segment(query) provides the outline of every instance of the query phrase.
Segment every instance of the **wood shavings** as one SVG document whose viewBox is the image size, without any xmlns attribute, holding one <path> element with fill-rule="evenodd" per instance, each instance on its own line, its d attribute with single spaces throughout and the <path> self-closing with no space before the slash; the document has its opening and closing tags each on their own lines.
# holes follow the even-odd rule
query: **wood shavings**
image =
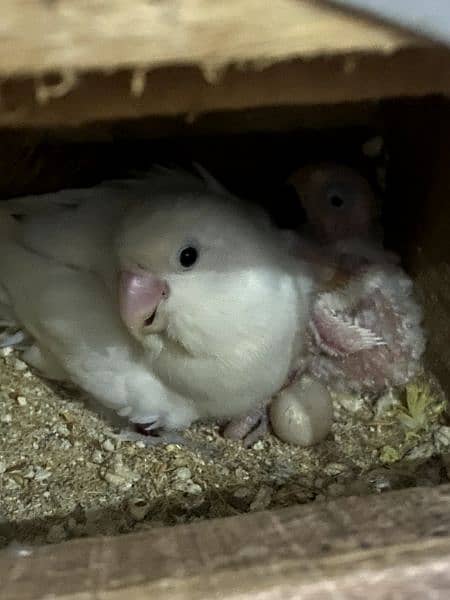
<svg viewBox="0 0 450 600">
<path fill-rule="evenodd" d="M 448 427 L 434 416 L 429 427 L 419 431 L 416 438 L 408 443 L 404 456 L 395 455 L 387 467 L 382 466 L 386 447 L 400 449 L 405 439 L 405 430 L 394 409 L 380 412 L 370 399 L 334 403 L 334 422 L 331 436 L 313 448 L 301 448 L 286 444 L 269 434 L 256 448 L 244 449 L 241 443 L 223 439 L 214 425 L 197 424 L 185 433 L 186 444 L 172 443 L 148 447 L 140 440 L 126 441 L 119 438 L 112 426 L 84 403 L 82 395 L 73 390 L 45 382 L 30 371 L 27 378 L 15 367 L 18 356 L 16 351 L 0 358 L 0 513 L 1 517 L 0 544 L 6 545 L 13 540 L 18 544 L 46 544 L 87 535 L 114 535 L 166 525 L 315 501 L 344 495 L 365 494 L 415 485 L 419 481 L 425 485 L 435 485 L 446 470 L 437 454 L 448 454 Z M 26 405 L 19 405 L 17 397 L 26 397 Z M 434 456 L 427 459 L 431 448 Z"/>
</svg>

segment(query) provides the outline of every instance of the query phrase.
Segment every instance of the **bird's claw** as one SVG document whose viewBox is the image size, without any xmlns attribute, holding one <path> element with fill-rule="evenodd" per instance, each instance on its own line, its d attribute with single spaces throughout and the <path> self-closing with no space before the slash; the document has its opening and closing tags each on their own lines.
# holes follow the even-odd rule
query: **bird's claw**
<svg viewBox="0 0 450 600">
<path fill-rule="evenodd" d="M 145 431 L 150 433 L 151 432 L 156 430 L 160 428 L 160 425 L 159 420 L 157 420 L 153 422 L 145 425 L 143 426 Z"/>
<path fill-rule="evenodd" d="M 159 431 L 162 427 L 161 420 L 159 416 L 150 416 L 144 420 L 146 421 L 138 422 L 133 422 L 134 427 L 137 433 L 146 436 L 157 436 Z"/>
<path fill-rule="evenodd" d="M 0 334 L 0 348 L 15 347 L 19 346 L 23 342 L 27 339 L 26 333 L 21 330 L 12 331 L 8 329 Z"/>
<path fill-rule="evenodd" d="M 266 404 L 249 413 L 241 417 L 235 418 L 226 425 L 223 431 L 223 436 L 228 439 L 241 440 L 246 448 L 250 447 L 269 432 L 269 421 Z"/>
<path fill-rule="evenodd" d="M 120 431 L 116 438 L 126 442 L 138 442 L 142 443 L 147 447 L 151 447 L 170 444 L 188 445 L 188 441 L 183 436 L 176 432 L 169 431 L 163 432 L 159 435 L 151 435 L 136 430 L 136 428 L 128 428 Z"/>
</svg>

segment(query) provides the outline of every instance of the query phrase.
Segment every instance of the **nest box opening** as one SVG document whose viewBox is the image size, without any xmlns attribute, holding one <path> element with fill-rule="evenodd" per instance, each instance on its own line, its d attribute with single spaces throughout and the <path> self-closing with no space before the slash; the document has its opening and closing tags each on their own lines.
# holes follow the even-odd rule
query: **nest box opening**
<svg viewBox="0 0 450 600">
<path fill-rule="evenodd" d="M 386 427 L 379 425 L 379 414 L 356 400 L 341 398 L 336 409 L 337 422 L 329 439 L 311 450 L 297 449 L 272 440 L 262 442 L 250 451 L 219 439 L 217 430 L 200 425 L 195 429 L 193 447 L 149 448 L 116 440 L 110 425 L 80 403 L 79 395 L 40 380 L 12 353 L 0 359 L 3 376 L 0 412 L 3 435 L 0 451 L 3 483 L 0 494 L 0 516 L 5 516 L 0 532 L 5 543 L 12 538 L 30 542 L 54 542 L 78 536 L 141 530 L 156 523 L 168 524 L 312 501 L 317 498 L 369 493 L 425 482 L 430 485 L 445 482 L 442 460 L 446 446 L 442 436 L 449 430 L 444 412 L 430 431 L 420 430 L 418 442 L 402 455 L 398 451 L 408 434 L 399 421 Z M 425 311 L 427 334 L 427 367 L 442 387 L 449 391 L 450 359 L 447 349 L 450 311 L 449 180 L 447 171 L 450 104 L 440 96 L 432 96 L 420 99 L 393 98 L 380 101 L 287 107 L 278 106 L 209 114 L 192 119 L 185 117 L 150 117 L 137 120 L 104 121 L 73 128 L 10 129 L 2 131 L 0 192 L 2 198 L 92 185 L 106 178 L 126 176 L 132 169 L 144 169 L 154 163 L 189 167 L 196 160 L 232 191 L 266 207 L 280 227 L 292 228 L 305 218 L 300 203 L 285 181 L 292 171 L 306 162 L 332 160 L 355 167 L 376 187 L 382 199 L 382 215 L 387 247 L 401 254 L 404 267 L 415 280 L 418 295 Z M 381 427 L 380 438 L 369 432 Z"/>
</svg>

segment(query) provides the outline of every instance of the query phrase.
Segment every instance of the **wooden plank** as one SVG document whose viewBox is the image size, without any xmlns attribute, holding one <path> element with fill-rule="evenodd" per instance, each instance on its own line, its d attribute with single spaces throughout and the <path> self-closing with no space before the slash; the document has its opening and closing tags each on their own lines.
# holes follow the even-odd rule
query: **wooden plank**
<svg viewBox="0 0 450 600">
<path fill-rule="evenodd" d="M 0 126 L 15 127 L 37 126 L 42 127 L 75 126 L 88 122 L 158 116 L 184 115 L 190 120 L 203 113 L 259 107 L 344 102 L 396 96 L 416 96 L 441 93 L 450 94 L 450 54 L 441 48 L 419 41 L 411 35 L 343 13 L 324 4 L 302 0 L 271 0 L 270 11 L 262 10 L 260 0 L 140 0 L 1 0 L 0 5 Z"/>
<path fill-rule="evenodd" d="M 100 74 L 83 76 L 72 87 L 60 82 L 55 83 L 30 80 L 6 82 L 1 88 L 0 125 L 13 127 L 34 126 L 52 127 L 77 125 L 88 122 L 118 119 L 131 119 L 148 116 L 168 116 L 183 115 L 190 122 L 203 113 L 261 107 L 326 104 L 401 96 L 417 97 L 429 94 L 450 93 L 450 51 L 436 48 L 410 48 L 385 57 L 375 54 L 322 57 L 307 61 L 299 60 L 280 63 L 259 71 L 231 68 L 213 85 L 207 82 L 199 69 L 191 67 L 175 67 L 155 70 L 142 79 L 140 72 L 126 71 L 112 75 Z"/>
<path fill-rule="evenodd" d="M 392 114 L 390 124 L 398 128 L 396 135 L 399 143 L 391 144 L 391 168 L 395 173 L 395 188 L 391 190 L 391 198 L 399 198 L 396 223 L 393 229 L 394 237 L 403 238 L 401 253 L 409 272 L 413 275 L 425 319 L 425 329 L 428 333 L 426 358 L 428 366 L 434 373 L 450 398 L 450 355 L 449 351 L 450 327 L 450 205 L 449 201 L 450 185 L 449 173 L 450 153 L 450 103 L 443 102 L 435 105 L 434 110 L 424 112 L 420 120 L 407 110 Z"/>
<path fill-rule="evenodd" d="M 113 538 L 84 539 L 35 549 L 28 557 L 19 558 L 6 551 L 0 553 L 1 600 L 37 600 L 50 597 L 59 600 L 111 600 L 155 598 L 159 600 L 273 598 L 312 600 L 337 598 L 366 599 L 406 599 L 447 598 L 450 582 L 450 485 L 433 488 L 415 488 L 363 498 L 347 498 L 325 503 L 318 503 L 167 528 L 154 529 L 145 533 Z"/>
<path fill-rule="evenodd" d="M 301 0 L 271 0 L 265 8 L 259 0 L 98 0 L 3 0 L 0 4 L 0 76 L 34 75 L 52 71 L 86 71 L 141 66 L 147 68 L 172 64 L 197 64 L 208 70 L 232 63 L 277 61 L 302 56 L 353 51 L 391 52 L 414 43 L 414 37 L 385 26 L 373 24 L 316 2 Z"/>
</svg>

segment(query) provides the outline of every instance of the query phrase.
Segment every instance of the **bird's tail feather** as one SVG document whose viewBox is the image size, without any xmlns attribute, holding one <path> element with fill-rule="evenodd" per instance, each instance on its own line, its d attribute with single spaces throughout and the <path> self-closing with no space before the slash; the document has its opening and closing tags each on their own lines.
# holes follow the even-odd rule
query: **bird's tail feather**
<svg viewBox="0 0 450 600">
<path fill-rule="evenodd" d="M 6 211 L 13 215 L 28 216 L 38 214 L 53 209 L 59 209 L 67 207 L 76 206 L 80 202 L 79 198 L 82 197 L 82 191 L 76 190 L 67 190 L 63 198 L 60 192 L 49 193 L 30 196 L 24 196 L 10 199 L 3 202 L 2 205 Z"/>
</svg>

